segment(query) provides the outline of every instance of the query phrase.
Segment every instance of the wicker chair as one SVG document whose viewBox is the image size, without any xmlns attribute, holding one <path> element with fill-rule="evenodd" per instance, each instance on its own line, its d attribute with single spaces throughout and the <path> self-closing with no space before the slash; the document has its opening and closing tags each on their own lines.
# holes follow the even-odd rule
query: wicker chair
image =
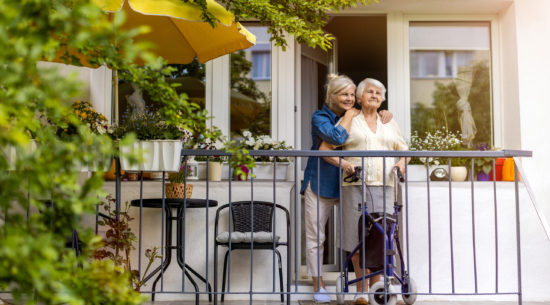
<svg viewBox="0 0 550 305">
<path fill-rule="evenodd" d="M 290 218 L 288 210 L 282 206 L 271 202 L 257 201 L 240 201 L 224 205 L 218 208 L 215 219 L 214 264 L 214 291 L 217 292 L 218 274 L 218 246 L 220 246 L 228 248 L 224 258 L 224 264 L 222 284 L 222 290 L 221 301 L 224 301 L 225 286 L 227 269 L 228 257 L 230 251 L 247 249 L 262 250 L 270 250 L 275 252 L 278 258 L 279 278 L 280 290 L 284 293 L 283 284 L 282 262 L 280 253 L 277 248 L 281 246 L 287 246 L 287 268 L 290 264 L 290 251 L 289 247 L 290 237 Z M 286 240 L 280 242 L 280 237 L 273 234 L 274 222 L 274 207 L 284 213 L 286 222 Z M 221 212 L 227 208 L 232 216 L 231 224 L 232 228 L 232 232 L 219 232 L 218 224 Z M 289 274 L 287 269 L 287 291 L 290 287 Z M 284 302 L 284 294 L 281 294 L 281 302 Z M 281 213 L 277 213 L 276 217 L 280 217 Z"/>
</svg>

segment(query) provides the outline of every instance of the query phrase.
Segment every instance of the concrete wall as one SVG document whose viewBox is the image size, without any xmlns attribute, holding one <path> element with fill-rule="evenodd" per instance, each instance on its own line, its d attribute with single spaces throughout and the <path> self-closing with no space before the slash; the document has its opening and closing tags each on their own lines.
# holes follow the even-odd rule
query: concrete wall
<svg viewBox="0 0 550 305">
<path fill-rule="evenodd" d="M 527 158 L 522 161 L 527 172 L 527 176 L 533 187 L 538 201 L 544 208 L 546 217 L 550 217 L 550 208 L 549 204 L 550 198 L 550 164 L 547 159 L 550 151 L 550 141 L 545 135 L 546 128 L 545 124 L 550 116 L 550 102 L 548 90 L 550 82 L 550 40 L 548 34 L 550 30 L 550 2 L 545 0 L 523 0 L 514 2 L 517 38 L 518 92 L 520 104 L 520 117 L 521 149 L 533 150 L 533 158 Z"/>
<path fill-rule="evenodd" d="M 478 293 L 505 293 L 518 292 L 518 273 L 517 262 L 515 193 L 513 182 L 498 182 L 496 186 L 497 196 L 496 213 L 497 217 L 495 225 L 495 202 L 493 190 L 494 185 L 490 182 L 475 182 L 473 188 L 474 203 L 472 212 L 472 186 L 470 182 L 454 182 L 452 186 L 452 226 L 451 222 L 448 182 L 431 182 L 430 187 L 430 202 L 429 209 L 425 182 L 409 182 L 408 211 L 409 224 L 404 226 L 404 232 L 409 231 L 410 274 L 416 281 L 419 293 L 452 293 L 451 242 L 451 227 L 452 227 L 455 294 L 474 294 L 476 290 L 474 272 L 474 245 L 476 250 L 477 284 Z M 550 280 L 550 260 L 550 244 L 543 233 L 525 188 L 521 185 L 519 186 L 523 301 L 546 301 L 550 300 L 547 284 Z M 425 300 L 447 300 L 451 299 L 470 300 L 517 300 L 517 295 L 499 296 L 490 295 L 453 297 L 433 295 L 418 297 Z M 430 215 L 431 239 L 428 234 L 428 215 Z M 430 286 L 430 253 L 431 255 L 431 291 Z M 495 226 L 499 233 L 495 239 Z M 473 229 L 473 222 L 475 226 L 475 244 Z M 428 250 L 431 242 L 431 254 Z M 406 215 L 405 208 L 402 215 Z"/>
</svg>

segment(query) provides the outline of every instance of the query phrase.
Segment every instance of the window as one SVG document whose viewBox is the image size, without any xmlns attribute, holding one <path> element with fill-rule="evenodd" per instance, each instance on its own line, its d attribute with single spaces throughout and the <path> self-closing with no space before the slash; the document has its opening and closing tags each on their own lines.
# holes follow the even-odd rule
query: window
<svg viewBox="0 0 550 305">
<path fill-rule="evenodd" d="M 186 93 L 188 97 L 188 101 L 199 105 L 203 110 L 205 106 L 205 65 L 198 62 L 196 58 L 188 64 L 169 64 L 169 66 L 175 69 L 167 79 L 167 83 L 179 84 L 174 90 L 179 94 Z M 123 122 L 125 118 L 137 112 L 145 111 L 146 108 L 152 111 L 158 110 L 159 105 L 151 100 L 148 92 L 144 92 L 134 84 L 123 79 L 119 79 L 118 93 L 119 113 L 119 121 Z"/>
<path fill-rule="evenodd" d="M 265 26 L 246 25 L 246 28 L 256 36 L 256 45 L 248 49 L 232 53 L 230 63 L 230 128 L 231 138 L 241 137 L 243 130 L 248 130 L 254 135 L 271 135 L 271 47 L 270 36 Z"/>
<path fill-rule="evenodd" d="M 271 77 L 271 55 L 269 51 L 253 51 L 252 54 L 252 79 L 257 80 L 269 80 Z"/>
<path fill-rule="evenodd" d="M 413 65 L 411 68 L 411 73 L 413 78 L 456 78 L 459 68 L 467 67 L 472 60 L 474 60 L 474 51 L 416 51 L 411 54 L 411 61 Z"/>
<path fill-rule="evenodd" d="M 492 134 L 493 118 L 492 113 L 490 27 L 489 22 L 411 22 L 409 32 L 411 119 L 411 132 L 420 134 L 445 128 L 451 131 L 460 133 L 465 147 L 472 148 L 479 143 L 485 143 L 492 144 Z"/>
</svg>

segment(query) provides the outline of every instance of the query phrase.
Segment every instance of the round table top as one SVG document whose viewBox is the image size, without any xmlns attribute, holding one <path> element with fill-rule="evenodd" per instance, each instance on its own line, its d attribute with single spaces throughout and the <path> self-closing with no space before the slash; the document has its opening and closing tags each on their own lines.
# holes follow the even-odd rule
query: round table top
<svg viewBox="0 0 550 305">
<path fill-rule="evenodd" d="M 215 207 L 219 204 L 216 200 L 208 199 L 186 198 L 188 199 L 180 198 L 165 198 L 165 206 L 168 206 L 172 208 L 182 208 L 185 203 L 186 208 L 198 208 Z M 162 198 L 149 198 L 145 199 L 142 199 L 142 205 L 139 198 L 131 201 L 131 205 L 137 207 L 141 206 L 145 208 L 162 208 Z"/>
</svg>

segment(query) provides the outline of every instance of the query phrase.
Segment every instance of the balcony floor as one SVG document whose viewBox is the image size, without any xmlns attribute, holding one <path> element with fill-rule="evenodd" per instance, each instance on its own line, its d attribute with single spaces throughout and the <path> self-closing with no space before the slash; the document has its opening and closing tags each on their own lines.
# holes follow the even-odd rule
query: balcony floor
<svg viewBox="0 0 550 305">
<path fill-rule="evenodd" d="M 507 301 L 420 301 L 413 303 L 416 305 L 514 305 L 518 304 L 517 302 Z M 156 302 L 147 302 L 143 305 L 194 305 L 195 301 L 158 301 Z M 218 305 L 239 305 L 248 304 L 248 301 L 238 300 L 229 300 L 222 303 L 218 300 Z M 287 304 L 275 301 L 259 301 L 257 300 L 252 302 L 252 305 L 284 305 Z M 301 300 L 291 302 L 292 305 L 316 305 L 316 302 Z M 523 305 L 545 305 L 550 304 L 547 302 L 523 302 Z M 346 300 L 345 305 L 353 305 L 353 301 L 350 300 Z M 213 304 L 213 302 L 201 301 L 200 304 Z M 332 301 L 329 305 L 337 305 L 337 301 Z M 403 301 L 398 301 L 396 305 L 404 305 Z"/>
</svg>

